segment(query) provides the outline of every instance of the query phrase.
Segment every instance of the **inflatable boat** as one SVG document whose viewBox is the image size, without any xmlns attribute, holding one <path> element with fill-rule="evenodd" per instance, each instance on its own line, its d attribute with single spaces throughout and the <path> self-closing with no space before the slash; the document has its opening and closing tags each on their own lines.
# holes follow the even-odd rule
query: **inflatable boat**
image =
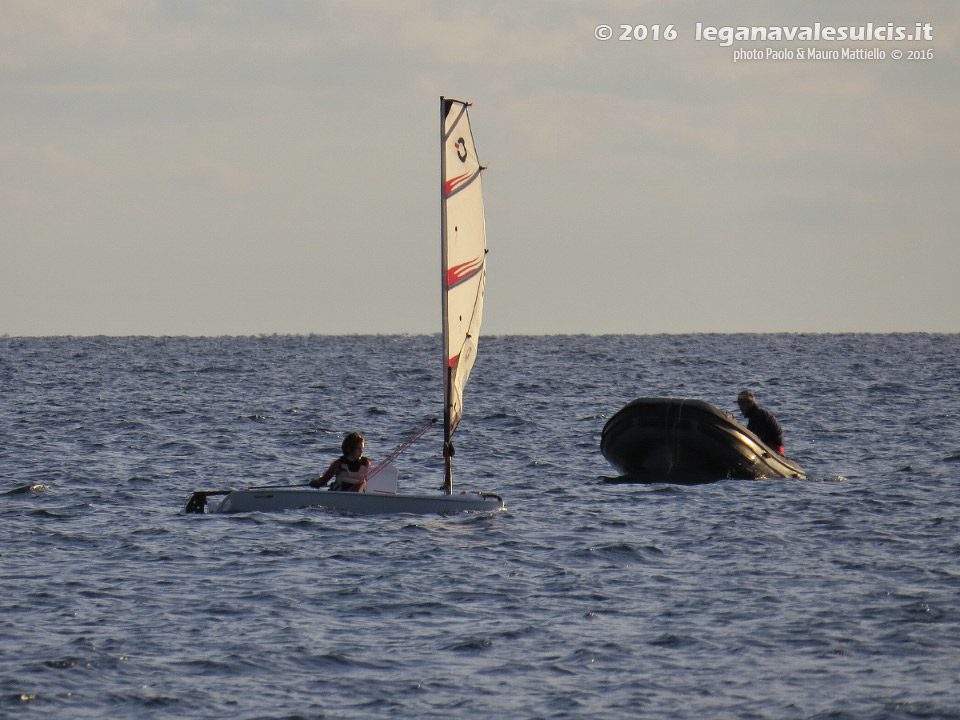
<svg viewBox="0 0 960 720">
<path fill-rule="evenodd" d="M 603 455 L 623 476 L 607 480 L 611 482 L 666 482 L 692 484 L 711 482 L 723 479 L 804 478 L 804 472 L 798 464 L 768 447 L 730 415 L 703 401 L 689 398 L 639 398 L 626 405 L 609 419 L 602 430 L 600 448 Z"/>
</svg>

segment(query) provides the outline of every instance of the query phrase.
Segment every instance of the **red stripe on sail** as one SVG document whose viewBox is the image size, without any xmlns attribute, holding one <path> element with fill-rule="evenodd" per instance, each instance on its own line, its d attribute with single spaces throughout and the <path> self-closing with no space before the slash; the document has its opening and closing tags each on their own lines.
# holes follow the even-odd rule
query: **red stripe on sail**
<svg viewBox="0 0 960 720">
<path fill-rule="evenodd" d="M 451 287 L 464 280 L 479 270 L 482 266 L 483 260 L 483 255 L 467 262 L 448 269 L 447 274 L 447 288 Z"/>
<path fill-rule="evenodd" d="M 453 368 L 459 358 L 459 354 L 448 360 L 448 366 L 449 368 Z"/>
<path fill-rule="evenodd" d="M 445 184 L 444 188 L 445 194 L 449 195 L 452 191 L 472 177 L 472 173 L 468 173 L 449 179 Z"/>
</svg>

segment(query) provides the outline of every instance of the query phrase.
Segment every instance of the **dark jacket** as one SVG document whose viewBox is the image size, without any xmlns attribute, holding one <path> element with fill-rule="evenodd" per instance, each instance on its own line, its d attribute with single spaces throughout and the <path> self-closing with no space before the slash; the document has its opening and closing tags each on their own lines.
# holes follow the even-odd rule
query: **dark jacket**
<svg viewBox="0 0 960 720">
<path fill-rule="evenodd" d="M 772 413 L 763 408 L 756 406 L 747 417 L 748 421 L 747 429 L 757 435 L 762 442 L 777 451 L 784 446 L 784 442 L 782 428 Z"/>
</svg>

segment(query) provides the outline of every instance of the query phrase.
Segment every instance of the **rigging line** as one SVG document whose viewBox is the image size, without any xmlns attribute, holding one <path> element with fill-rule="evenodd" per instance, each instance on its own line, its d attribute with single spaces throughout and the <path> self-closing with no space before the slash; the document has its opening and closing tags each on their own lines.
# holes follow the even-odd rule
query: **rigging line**
<svg viewBox="0 0 960 720">
<path fill-rule="evenodd" d="M 366 479 L 370 479 L 399 456 L 404 451 L 423 436 L 439 419 L 434 416 L 415 432 L 412 436 L 402 443 L 367 474 Z"/>
</svg>

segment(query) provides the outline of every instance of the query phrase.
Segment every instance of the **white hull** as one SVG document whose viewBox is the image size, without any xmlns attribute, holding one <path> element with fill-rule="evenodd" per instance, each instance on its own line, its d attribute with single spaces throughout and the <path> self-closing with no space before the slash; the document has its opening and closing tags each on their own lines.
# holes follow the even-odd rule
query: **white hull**
<svg viewBox="0 0 960 720">
<path fill-rule="evenodd" d="M 314 507 L 355 515 L 394 514 L 440 514 L 462 512 L 495 511 L 503 509 L 504 503 L 499 496 L 479 493 L 441 494 L 435 495 L 343 492 L 303 488 L 254 489 L 230 491 L 219 503 L 210 498 L 210 513 L 232 513 L 274 511 Z M 187 512 L 204 512 L 195 505 Z M 194 502 L 196 493 L 190 502 Z"/>
</svg>

